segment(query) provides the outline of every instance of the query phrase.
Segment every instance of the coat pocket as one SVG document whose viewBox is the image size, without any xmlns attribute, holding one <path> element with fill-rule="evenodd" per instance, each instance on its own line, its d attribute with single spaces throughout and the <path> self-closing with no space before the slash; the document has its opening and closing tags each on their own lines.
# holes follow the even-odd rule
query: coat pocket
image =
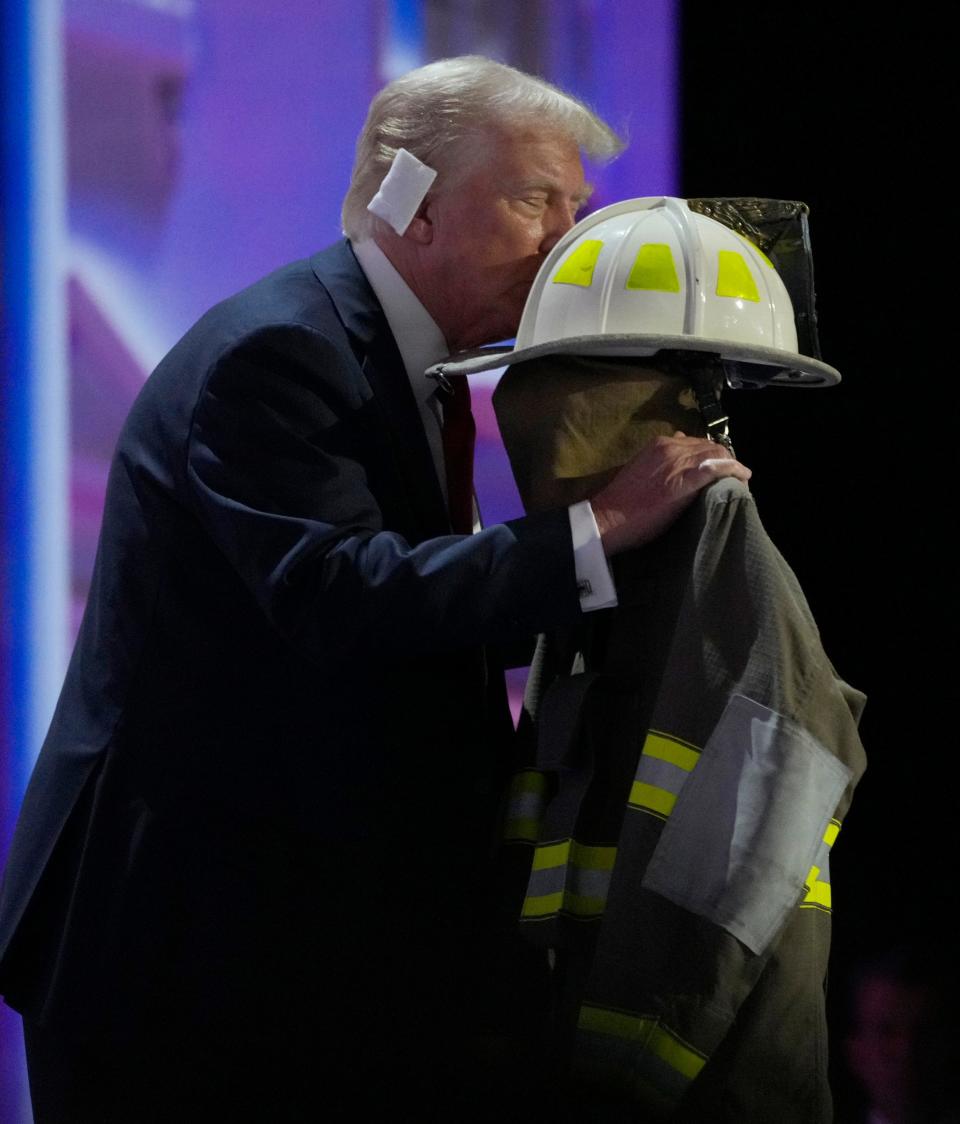
<svg viewBox="0 0 960 1124">
<path fill-rule="evenodd" d="M 826 828 L 852 772 L 807 731 L 788 718 L 743 695 L 732 696 L 685 785 L 664 828 L 643 880 L 644 887 L 724 928 L 758 955 L 765 951 L 804 892 L 804 881 L 815 859 Z"/>
</svg>

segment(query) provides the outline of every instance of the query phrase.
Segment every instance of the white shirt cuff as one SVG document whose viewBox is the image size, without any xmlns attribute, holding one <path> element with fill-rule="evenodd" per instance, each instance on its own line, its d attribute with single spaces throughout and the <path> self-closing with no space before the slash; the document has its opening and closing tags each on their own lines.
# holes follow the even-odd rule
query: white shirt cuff
<svg viewBox="0 0 960 1124">
<path fill-rule="evenodd" d="M 569 506 L 568 511 L 573 543 L 575 572 L 582 611 L 590 611 L 613 607 L 618 604 L 614 583 L 602 545 L 599 532 L 591 505 L 587 500 Z"/>
</svg>

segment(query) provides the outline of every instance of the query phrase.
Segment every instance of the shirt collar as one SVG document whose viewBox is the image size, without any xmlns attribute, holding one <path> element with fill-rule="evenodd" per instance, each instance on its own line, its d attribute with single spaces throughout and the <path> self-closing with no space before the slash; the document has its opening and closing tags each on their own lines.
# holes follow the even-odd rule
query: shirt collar
<svg viewBox="0 0 960 1124">
<path fill-rule="evenodd" d="M 383 310 L 399 351 L 420 408 L 433 396 L 436 389 L 433 381 L 425 378 L 424 373 L 428 367 L 446 358 L 449 353 L 449 348 L 438 326 L 374 240 L 369 239 L 351 244 L 355 255 Z"/>
</svg>

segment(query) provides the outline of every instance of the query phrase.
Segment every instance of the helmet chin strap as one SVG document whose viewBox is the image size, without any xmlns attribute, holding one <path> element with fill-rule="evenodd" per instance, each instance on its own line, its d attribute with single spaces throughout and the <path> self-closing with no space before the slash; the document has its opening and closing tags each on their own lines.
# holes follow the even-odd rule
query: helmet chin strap
<svg viewBox="0 0 960 1124">
<path fill-rule="evenodd" d="M 719 354 L 698 353 L 694 356 L 688 353 L 674 352 L 668 358 L 666 353 L 660 353 L 657 357 L 664 369 L 680 375 L 688 381 L 694 393 L 699 411 L 703 420 L 708 438 L 726 448 L 731 454 L 735 455 L 729 428 L 729 417 L 721 402 L 721 390 L 727 381 L 725 363 Z"/>
</svg>

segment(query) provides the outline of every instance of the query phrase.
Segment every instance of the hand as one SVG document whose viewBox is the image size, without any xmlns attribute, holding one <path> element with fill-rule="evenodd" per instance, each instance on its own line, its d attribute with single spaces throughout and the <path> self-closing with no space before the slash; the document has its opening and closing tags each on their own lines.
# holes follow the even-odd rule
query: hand
<svg viewBox="0 0 960 1124">
<path fill-rule="evenodd" d="M 663 532 L 693 500 L 700 490 L 719 478 L 732 476 L 744 482 L 750 479 L 751 471 L 735 459 L 724 447 L 703 438 L 689 437 L 678 431 L 671 437 L 658 437 L 618 471 L 616 475 L 591 501 L 605 553 L 609 556 L 651 541 Z"/>
</svg>

